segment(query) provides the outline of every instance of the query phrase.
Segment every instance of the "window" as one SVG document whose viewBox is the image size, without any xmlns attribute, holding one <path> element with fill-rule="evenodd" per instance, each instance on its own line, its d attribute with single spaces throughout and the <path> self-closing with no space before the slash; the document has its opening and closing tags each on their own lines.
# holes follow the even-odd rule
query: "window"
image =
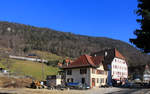
<svg viewBox="0 0 150 94">
<path fill-rule="evenodd" d="M 102 70 L 97 70 L 97 74 L 104 74 L 104 71 Z"/>
<path fill-rule="evenodd" d="M 100 83 L 104 83 L 104 78 L 100 78 Z"/>
<path fill-rule="evenodd" d="M 73 78 L 69 78 L 68 77 L 67 82 L 73 82 Z"/>
<path fill-rule="evenodd" d="M 70 79 L 68 77 L 67 82 L 70 82 Z"/>
<path fill-rule="evenodd" d="M 97 83 L 99 83 L 99 78 L 97 78 Z"/>
<path fill-rule="evenodd" d="M 95 74 L 95 69 L 92 68 L 92 73 Z"/>
<path fill-rule="evenodd" d="M 85 84 L 85 78 L 82 78 L 81 80 L 82 84 Z"/>
<path fill-rule="evenodd" d="M 71 82 L 73 82 L 73 78 L 71 78 Z"/>
<path fill-rule="evenodd" d="M 86 74 L 87 73 L 87 69 L 85 68 L 81 69 L 80 70 L 80 74 Z"/>
<path fill-rule="evenodd" d="M 122 74 L 123 75 L 125 75 L 124 71 Z"/>
<path fill-rule="evenodd" d="M 67 70 L 67 75 L 72 75 L 72 70 Z"/>
<path fill-rule="evenodd" d="M 51 79 L 56 79 L 56 76 L 51 76 Z"/>
</svg>

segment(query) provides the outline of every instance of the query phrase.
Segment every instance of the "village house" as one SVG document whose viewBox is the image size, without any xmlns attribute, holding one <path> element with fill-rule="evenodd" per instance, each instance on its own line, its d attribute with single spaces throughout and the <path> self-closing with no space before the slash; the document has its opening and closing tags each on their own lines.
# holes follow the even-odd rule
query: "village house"
<svg viewBox="0 0 150 94">
<path fill-rule="evenodd" d="M 143 82 L 148 83 L 150 83 L 150 68 L 148 64 L 146 64 L 145 67 L 145 69 L 143 73 Z"/>
<path fill-rule="evenodd" d="M 70 82 L 76 83 L 80 83 L 84 85 L 88 86 L 92 88 L 93 87 L 97 87 L 103 85 L 105 85 L 107 80 L 107 71 L 105 71 L 102 63 L 104 59 L 102 56 L 95 56 L 83 55 L 81 56 L 73 62 L 66 62 L 68 63 L 63 62 L 63 64 L 61 66 L 62 69 L 64 70 L 65 80 L 67 83 Z"/>
<path fill-rule="evenodd" d="M 107 72 L 108 70 L 108 78 L 107 83 L 110 85 L 118 83 L 122 83 L 123 81 L 123 84 L 128 77 L 128 66 L 126 62 L 125 58 L 117 49 L 113 48 L 114 49 L 107 49 L 94 53 L 90 54 L 93 56 L 104 56 L 104 60 L 103 62 L 104 68 Z"/>
</svg>

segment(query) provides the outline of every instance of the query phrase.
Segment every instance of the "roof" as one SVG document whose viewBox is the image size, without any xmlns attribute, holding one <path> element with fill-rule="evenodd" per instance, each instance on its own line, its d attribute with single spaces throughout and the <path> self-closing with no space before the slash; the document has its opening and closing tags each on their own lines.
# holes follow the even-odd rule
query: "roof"
<svg viewBox="0 0 150 94">
<path fill-rule="evenodd" d="M 115 57 L 122 59 L 126 59 L 125 58 L 115 47 L 114 51 L 115 53 Z"/>
<path fill-rule="evenodd" d="M 64 60 L 63 59 L 63 63 L 61 62 L 58 63 L 58 67 L 62 67 L 63 64 L 68 64 L 74 62 L 68 58 Z"/>
<path fill-rule="evenodd" d="M 116 57 L 121 59 L 125 59 L 125 58 L 116 48 L 112 48 L 110 49 L 105 49 L 91 54 L 93 57 L 94 55 L 98 56 L 96 55 L 101 56 L 105 56 L 105 52 L 107 52 L 107 56 L 115 58 L 113 57 Z"/>
<path fill-rule="evenodd" d="M 101 56 L 91 56 L 87 55 L 83 55 L 81 56 L 75 60 L 75 61 L 68 64 L 62 65 L 61 69 L 62 68 L 72 68 L 85 67 L 95 67 L 99 66 L 102 62 L 103 61 L 103 57 Z"/>
<path fill-rule="evenodd" d="M 108 65 L 112 63 L 112 62 L 115 57 L 118 58 L 125 60 L 125 57 L 115 48 L 111 48 L 113 49 L 105 49 L 91 54 L 92 56 L 96 56 L 94 55 L 99 56 L 104 56 L 104 60 L 103 65 L 105 70 L 108 70 Z M 106 53 L 107 53 L 107 54 L 106 55 Z"/>
</svg>

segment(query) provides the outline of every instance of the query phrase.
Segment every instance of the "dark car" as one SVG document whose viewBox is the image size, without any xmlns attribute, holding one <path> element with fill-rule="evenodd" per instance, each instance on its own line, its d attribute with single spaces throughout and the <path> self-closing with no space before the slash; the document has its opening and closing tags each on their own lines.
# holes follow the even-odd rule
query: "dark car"
<svg viewBox="0 0 150 94">
<path fill-rule="evenodd" d="M 130 82 L 126 83 L 120 87 L 127 88 L 132 88 L 133 87 L 133 83 L 128 83 Z"/>
<path fill-rule="evenodd" d="M 90 87 L 85 84 L 77 83 L 73 83 L 69 82 L 71 83 L 67 83 L 67 87 L 69 87 L 71 89 L 90 89 Z"/>
</svg>

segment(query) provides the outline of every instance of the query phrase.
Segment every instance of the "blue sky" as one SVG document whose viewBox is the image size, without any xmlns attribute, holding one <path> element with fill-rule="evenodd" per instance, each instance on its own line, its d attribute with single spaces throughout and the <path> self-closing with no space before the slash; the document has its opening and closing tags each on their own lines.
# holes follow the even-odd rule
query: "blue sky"
<svg viewBox="0 0 150 94">
<path fill-rule="evenodd" d="M 137 15 L 133 12 L 137 9 L 137 0 L 1 0 L 0 3 L 0 20 L 3 21 L 15 22 L 25 24 L 41 27 L 45 27 L 50 28 L 55 30 L 59 30 L 65 32 L 71 32 L 77 34 L 92 36 L 103 37 L 107 37 L 124 41 L 129 43 L 129 38 L 134 38 L 133 32 L 136 28 L 140 27 L 139 26 L 136 22 Z"/>
</svg>

